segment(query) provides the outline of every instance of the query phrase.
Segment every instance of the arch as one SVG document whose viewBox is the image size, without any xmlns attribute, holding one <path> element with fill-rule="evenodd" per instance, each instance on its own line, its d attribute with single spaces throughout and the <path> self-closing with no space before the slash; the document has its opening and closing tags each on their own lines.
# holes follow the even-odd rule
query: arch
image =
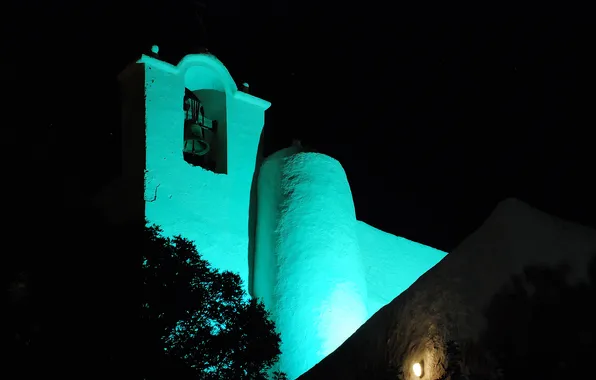
<svg viewBox="0 0 596 380">
<path fill-rule="evenodd" d="M 204 54 L 195 54 L 187 55 L 178 63 L 177 68 L 180 73 L 184 75 L 184 85 L 192 91 L 201 90 L 212 90 L 224 92 L 228 96 L 233 96 L 238 90 L 235 82 L 222 62 L 212 55 Z"/>
<path fill-rule="evenodd" d="M 270 102 L 256 97 L 242 91 L 238 91 L 238 87 L 225 66 L 216 57 L 211 54 L 205 53 L 187 55 L 175 66 L 169 63 L 162 61 L 156 57 L 144 55 L 136 62 L 148 64 L 170 73 L 177 75 L 184 75 L 184 80 L 185 84 L 196 88 L 189 88 L 192 92 L 200 89 L 207 89 L 224 92 L 226 95 L 261 108 L 261 109 L 266 110 L 271 106 Z M 186 76 L 187 71 L 192 68 L 191 77 L 188 84 Z M 120 74 L 120 79 L 126 74 L 126 70 Z M 199 79 L 193 86 L 193 83 L 198 77 Z"/>
<path fill-rule="evenodd" d="M 212 170 L 217 173 L 226 174 L 228 158 L 227 121 L 228 117 L 227 104 L 227 97 L 233 97 L 237 92 L 237 86 L 226 68 L 217 58 L 210 54 L 201 53 L 188 55 L 183 58 L 176 67 L 179 75 L 183 81 L 185 89 L 197 95 L 204 106 L 204 116 L 211 120 L 217 120 L 217 129 L 205 129 L 203 138 L 210 143 L 211 149 L 209 153 L 200 157 L 203 163 L 198 165 L 205 169 Z M 193 160 L 189 161 L 185 158 L 187 162 L 194 165 Z"/>
</svg>

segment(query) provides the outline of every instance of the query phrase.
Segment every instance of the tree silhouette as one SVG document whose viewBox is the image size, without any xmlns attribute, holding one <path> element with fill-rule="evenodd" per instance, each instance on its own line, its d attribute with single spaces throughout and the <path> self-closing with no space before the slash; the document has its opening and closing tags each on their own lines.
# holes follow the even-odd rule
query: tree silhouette
<svg viewBox="0 0 596 380">
<path fill-rule="evenodd" d="M 243 292 L 239 276 L 229 272 L 218 272 L 202 259 L 192 243 L 180 237 L 168 239 L 161 236 L 158 228 L 114 227 L 99 218 L 90 210 L 71 212 L 61 211 L 69 222 L 50 224 L 35 240 L 24 234 L 15 238 L 18 244 L 14 253 L 6 256 L 2 267 L 4 296 L 2 300 L 5 320 L 0 329 L 1 342 L 4 354 L 4 370 L 25 379 L 56 374 L 65 379 L 85 377 L 89 374 L 105 377 L 120 373 L 143 379 L 263 379 L 278 357 L 280 339 L 262 304 L 250 298 Z M 142 299 L 134 297 L 141 293 Z"/>
<path fill-rule="evenodd" d="M 229 272 L 220 272 L 212 268 L 198 253 L 193 243 L 181 237 L 165 238 L 158 227 L 152 226 L 145 229 L 143 253 L 143 298 L 141 308 L 142 331 L 144 331 L 143 345 L 146 351 L 144 357 L 144 379 L 172 378 L 215 379 L 229 378 L 256 379 L 266 379 L 267 372 L 276 361 L 280 353 L 279 347 L 280 339 L 262 303 L 248 298 L 242 289 L 239 275 Z"/>
</svg>

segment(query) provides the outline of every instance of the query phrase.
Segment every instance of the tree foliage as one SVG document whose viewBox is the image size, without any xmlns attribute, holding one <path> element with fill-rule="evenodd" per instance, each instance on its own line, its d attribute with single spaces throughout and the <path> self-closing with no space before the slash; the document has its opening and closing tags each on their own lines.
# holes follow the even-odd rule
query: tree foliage
<svg viewBox="0 0 596 380">
<path fill-rule="evenodd" d="M 158 227 L 152 226 L 145 229 L 143 253 L 143 297 L 141 307 L 141 317 L 146 353 L 143 365 L 146 379 L 168 378 L 217 379 L 228 378 L 265 379 L 268 371 L 278 359 L 280 338 L 262 303 L 248 298 L 243 290 L 239 275 L 225 271 L 221 272 L 213 268 L 200 256 L 192 242 L 182 237 L 165 238 Z"/>
</svg>

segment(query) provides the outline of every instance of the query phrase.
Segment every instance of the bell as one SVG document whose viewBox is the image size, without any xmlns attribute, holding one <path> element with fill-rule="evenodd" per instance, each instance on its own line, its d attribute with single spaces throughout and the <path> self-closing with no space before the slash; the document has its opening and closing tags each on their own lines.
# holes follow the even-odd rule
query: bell
<svg viewBox="0 0 596 380">
<path fill-rule="evenodd" d="M 184 134 L 184 141 L 183 152 L 189 154 L 196 156 L 202 156 L 207 154 L 210 149 L 210 145 L 205 141 L 203 132 L 203 128 L 198 124 L 190 120 L 185 121 Z"/>
<path fill-rule="evenodd" d="M 198 139 L 188 139 L 184 141 L 183 152 L 189 154 L 196 156 L 202 156 L 206 155 L 209 151 L 210 147 L 208 143 L 202 140 Z"/>
</svg>

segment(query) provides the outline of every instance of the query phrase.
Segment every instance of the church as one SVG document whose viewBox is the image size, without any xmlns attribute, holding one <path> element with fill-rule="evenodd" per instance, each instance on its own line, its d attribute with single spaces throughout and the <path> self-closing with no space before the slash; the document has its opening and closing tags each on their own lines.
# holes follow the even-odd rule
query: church
<svg viewBox="0 0 596 380">
<path fill-rule="evenodd" d="M 120 221 L 143 216 L 151 223 L 161 226 L 166 236 L 180 235 L 194 242 L 202 256 L 218 269 L 239 273 L 248 294 L 262 300 L 275 322 L 282 339 L 279 369 L 295 380 L 335 350 L 373 315 L 409 287 L 422 275 L 445 257 L 447 253 L 384 232 L 357 219 L 349 183 L 341 164 L 332 157 L 303 149 L 298 143 L 264 158 L 261 153 L 262 133 L 269 102 L 251 95 L 245 83 L 239 88 L 222 62 L 208 52 L 187 55 L 177 62 L 170 62 L 160 58 L 157 47 L 131 64 L 118 76 L 121 87 L 123 157 L 122 200 L 112 208 Z"/>
</svg>

